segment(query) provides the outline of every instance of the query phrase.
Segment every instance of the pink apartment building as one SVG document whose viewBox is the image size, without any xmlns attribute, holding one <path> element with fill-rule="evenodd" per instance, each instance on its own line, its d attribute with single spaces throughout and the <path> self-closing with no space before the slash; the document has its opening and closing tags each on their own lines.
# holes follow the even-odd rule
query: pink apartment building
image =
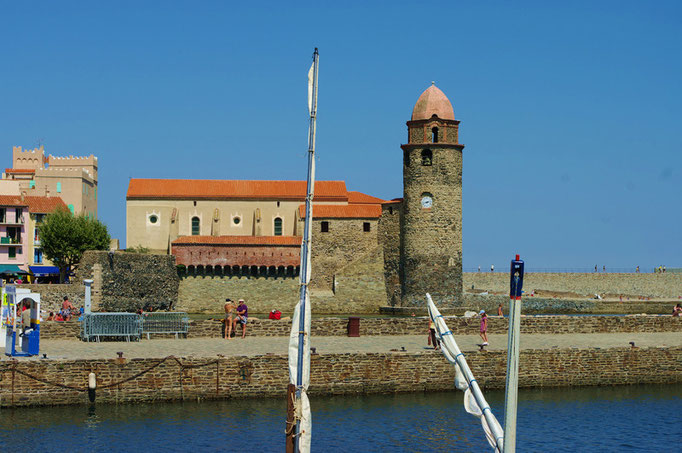
<svg viewBox="0 0 682 453">
<path fill-rule="evenodd" d="M 51 263 L 44 259 L 40 242 L 39 227 L 45 216 L 59 207 L 66 208 L 66 204 L 58 197 L 27 196 L 17 195 L 0 195 L 0 274 L 10 275 L 19 272 L 26 273 L 40 271 L 46 269 L 39 269 Z"/>
</svg>

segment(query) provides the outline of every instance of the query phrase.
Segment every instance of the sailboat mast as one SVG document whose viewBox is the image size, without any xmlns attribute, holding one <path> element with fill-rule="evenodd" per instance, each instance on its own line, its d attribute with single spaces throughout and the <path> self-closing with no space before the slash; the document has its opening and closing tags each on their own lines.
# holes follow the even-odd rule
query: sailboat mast
<svg viewBox="0 0 682 453">
<path fill-rule="evenodd" d="M 310 262 L 311 240 L 312 206 L 314 191 L 315 167 L 314 161 L 316 129 L 317 94 L 319 57 L 318 48 L 314 48 L 313 61 L 312 91 L 309 102 L 310 120 L 309 127 L 307 185 L 305 208 L 306 215 L 304 226 L 304 233 L 301 252 L 300 305 L 299 333 L 296 382 L 296 400 L 300 399 L 303 385 L 304 349 L 310 346 L 306 339 L 305 322 L 306 305 L 309 301 L 308 286 L 310 279 Z M 296 452 L 300 451 L 299 444 L 301 424 L 298 420 L 296 426 L 296 435 L 294 439 L 294 448 Z"/>
</svg>

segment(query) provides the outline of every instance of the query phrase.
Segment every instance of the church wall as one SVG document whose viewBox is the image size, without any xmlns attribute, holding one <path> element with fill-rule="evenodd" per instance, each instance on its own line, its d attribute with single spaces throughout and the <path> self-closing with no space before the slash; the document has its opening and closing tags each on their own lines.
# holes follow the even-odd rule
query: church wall
<svg viewBox="0 0 682 453">
<path fill-rule="evenodd" d="M 393 306 L 400 305 L 401 292 L 400 283 L 400 229 L 401 203 L 392 203 L 382 205 L 382 216 L 379 221 L 379 238 L 383 255 L 383 275 L 385 287 L 385 296 L 389 306 Z"/>
</svg>

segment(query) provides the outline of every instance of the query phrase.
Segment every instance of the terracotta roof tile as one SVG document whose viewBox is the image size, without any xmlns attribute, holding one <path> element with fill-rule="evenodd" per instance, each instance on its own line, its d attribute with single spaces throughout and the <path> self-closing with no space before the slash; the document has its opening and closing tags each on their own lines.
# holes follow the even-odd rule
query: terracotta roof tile
<svg viewBox="0 0 682 453">
<path fill-rule="evenodd" d="M 16 195 L 0 195 L 0 206 L 28 206 L 28 203 L 25 201 L 21 201 L 20 196 Z"/>
<path fill-rule="evenodd" d="M 380 204 L 386 201 L 385 200 L 365 194 L 360 192 L 354 191 L 348 191 L 348 204 Z"/>
<path fill-rule="evenodd" d="M 381 204 L 364 205 L 360 204 L 350 205 L 322 205 L 314 204 L 313 209 L 313 218 L 377 218 L 381 217 Z M 305 218 L 305 205 L 299 205 L 299 215 L 301 218 Z"/>
<path fill-rule="evenodd" d="M 5 173 L 35 173 L 35 169 L 20 169 L 6 168 L 5 171 Z"/>
<path fill-rule="evenodd" d="M 246 180 L 194 180 L 172 179 L 130 179 L 127 195 L 127 199 L 261 199 L 284 200 L 304 200 L 306 193 L 306 181 L 268 181 Z M 315 185 L 315 199 L 322 201 L 346 201 L 348 196 L 345 181 L 317 181 Z"/>
<path fill-rule="evenodd" d="M 172 242 L 172 245 L 250 245 L 257 246 L 261 245 L 278 246 L 295 246 L 300 247 L 302 238 L 297 236 L 244 236 L 226 235 L 224 236 L 182 236 Z"/>
<path fill-rule="evenodd" d="M 25 200 L 28 204 L 29 212 L 34 213 L 50 213 L 60 207 L 67 209 L 67 206 L 63 200 L 59 197 L 53 196 L 49 197 L 41 196 L 25 196 Z"/>
<path fill-rule="evenodd" d="M 394 199 L 387 201 L 385 201 L 381 204 L 386 204 L 401 203 L 403 200 L 403 198 L 394 198 Z"/>
<path fill-rule="evenodd" d="M 66 208 L 66 205 L 60 197 L 29 196 L 25 196 L 23 202 L 20 196 L 16 195 L 0 195 L 0 206 L 7 206 L 28 207 L 30 213 L 49 213 L 60 207 Z"/>
</svg>

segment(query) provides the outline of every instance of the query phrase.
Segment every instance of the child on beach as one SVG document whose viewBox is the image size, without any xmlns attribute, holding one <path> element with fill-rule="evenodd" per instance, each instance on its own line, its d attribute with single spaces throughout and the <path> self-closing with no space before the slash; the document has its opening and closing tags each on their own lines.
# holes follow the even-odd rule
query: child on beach
<svg viewBox="0 0 682 453">
<path fill-rule="evenodd" d="M 480 333 L 479 333 L 483 341 L 482 345 L 488 345 L 487 330 L 487 316 L 486 311 L 482 310 L 478 313 L 481 317 L 480 328 Z"/>
</svg>

